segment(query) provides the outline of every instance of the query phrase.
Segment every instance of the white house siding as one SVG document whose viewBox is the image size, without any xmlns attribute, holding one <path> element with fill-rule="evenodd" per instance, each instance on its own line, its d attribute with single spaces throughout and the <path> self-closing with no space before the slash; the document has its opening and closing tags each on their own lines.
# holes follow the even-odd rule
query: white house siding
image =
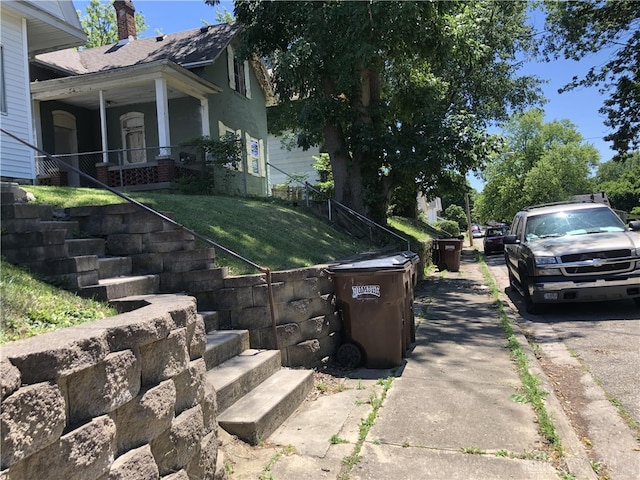
<svg viewBox="0 0 640 480">
<path fill-rule="evenodd" d="M 8 131 L 33 145 L 32 122 L 28 77 L 26 27 L 26 21 L 10 13 L 6 9 L 2 9 L 1 16 L 1 30 L 0 41 L 3 52 L 5 89 L 7 106 L 6 113 L 0 113 L 0 123 L 3 129 Z M 0 133 L 0 175 L 5 178 L 31 180 L 35 178 L 34 165 L 34 154 L 32 150 L 9 137 Z"/>
<path fill-rule="evenodd" d="M 427 202 L 425 197 L 420 193 L 418 193 L 417 200 L 418 210 L 424 214 L 428 223 L 434 223 L 438 221 L 438 216 L 442 210 L 442 206 L 441 199 L 438 197 L 430 202 Z"/>
<path fill-rule="evenodd" d="M 269 134 L 268 141 L 269 163 L 274 165 L 288 174 L 293 176 L 306 175 L 305 181 L 311 184 L 316 183 L 319 179 L 318 173 L 313 167 L 315 160 L 311 157 L 319 157 L 319 150 L 317 147 L 304 151 L 298 148 L 293 149 L 290 151 L 283 147 L 280 138 Z M 273 168 L 269 168 L 269 186 L 270 190 L 274 185 L 289 183 L 290 177 Z M 292 185 L 296 186 L 294 182 Z"/>
</svg>

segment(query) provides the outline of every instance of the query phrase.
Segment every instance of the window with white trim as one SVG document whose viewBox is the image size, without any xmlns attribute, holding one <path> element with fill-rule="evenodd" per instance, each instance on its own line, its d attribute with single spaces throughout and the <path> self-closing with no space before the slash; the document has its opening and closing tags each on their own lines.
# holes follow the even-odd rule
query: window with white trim
<svg viewBox="0 0 640 480">
<path fill-rule="evenodd" d="M 144 121 L 144 114 L 137 112 L 130 112 L 120 117 L 123 151 L 123 159 L 124 163 L 146 163 L 146 147 Z"/>
<path fill-rule="evenodd" d="M 251 99 L 251 94 L 249 70 L 249 64 L 247 60 L 241 61 L 236 55 L 232 46 L 227 46 L 227 52 L 228 66 L 229 84 L 231 89 L 248 98 Z"/>
<path fill-rule="evenodd" d="M 249 167 L 249 172 L 258 176 L 263 176 L 264 168 L 263 162 L 264 154 L 264 146 L 263 141 L 252 137 L 246 133 L 247 163 Z"/>
</svg>

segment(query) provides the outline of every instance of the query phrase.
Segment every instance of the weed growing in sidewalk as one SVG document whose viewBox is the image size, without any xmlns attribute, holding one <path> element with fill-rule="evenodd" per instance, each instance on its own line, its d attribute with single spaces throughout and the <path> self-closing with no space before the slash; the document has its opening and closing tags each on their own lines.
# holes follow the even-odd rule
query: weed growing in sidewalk
<svg viewBox="0 0 640 480">
<path fill-rule="evenodd" d="M 370 402 L 372 409 L 368 416 L 362 419 L 359 426 L 359 437 L 357 442 L 351 455 L 342 459 L 343 466 L 336 480 L 349 480 L 352 468 L 361 460 L 360 453 L 363 444 L 370 429 L 374 424 L 379 410 L 382 405 L 393 382 L 393 377 L 388 377 L 385 379 L 378 379 L 377 384 L 383 387 L 379 397 L 375 392 L 370 396 Z"/>
<path fill-rule="evenodd" d="M 531 404 L 538 418 L 539 433 L 547 440 L 555 454 L 562 458 L 563 452 L 559 437 L 544 405 L 544 399 L 548 393 L 539 388 L 540 380 L 530 372 L 528 356 L 521 348 L 500 298 L 500 292 L 482 258 L 480 262 L 483 275 L 495 300 L 495 304 L 507 339 L 507 345 L 517 366 L 523 386 L 522 392 L 515 396 L 517 401 L 525 400 Z"/>
<path fill-rule="evenodd" d="M 268 464 L 263 467 L 263 471 L 258 477 L 259 480 L 275 480 L 271 473 L 273 467 L 283 456 L 290 456 L 296 453 L 295 447 L 291 445 L 288 445 L 272 456 Z"/>
<path fill-rule="evenodd" d="M 348 443 L 348 440 L 341 438 L 337 435 L 334 434 L 331 438 L 330 437 L 329 443 L 333 445 L 345 443 Z"/>
</svg>

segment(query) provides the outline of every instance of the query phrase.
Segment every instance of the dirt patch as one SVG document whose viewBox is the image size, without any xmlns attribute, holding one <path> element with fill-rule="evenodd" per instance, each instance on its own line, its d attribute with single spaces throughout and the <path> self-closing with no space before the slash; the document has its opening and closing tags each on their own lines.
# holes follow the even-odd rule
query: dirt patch
<svg viewBox="0 0 640 480">
<path fill-rule="evenodd" d="M 290 455 L 296 453 L 288 448 L 271 444 L 268 440 L 255 446 L 250 445 L 226 432 L 220 427 L 219 432 L 220 448 L 224 455 L 224 468 L 227 474 L 226 479 L 231 480 L 254 480 L 262 478 L 269 478 L 268 473 L 270 464 L 274 462 L 282 455 Z M 314 386 L 305 398 L 304 402 L 312 402 L 322 397 L 334 394 L 343 391 L 345 387 L 344 382 L 353 370 L 342 367 L 334 363 L 329 363 L 315 369 L 313 373 Z"/>
</svg>

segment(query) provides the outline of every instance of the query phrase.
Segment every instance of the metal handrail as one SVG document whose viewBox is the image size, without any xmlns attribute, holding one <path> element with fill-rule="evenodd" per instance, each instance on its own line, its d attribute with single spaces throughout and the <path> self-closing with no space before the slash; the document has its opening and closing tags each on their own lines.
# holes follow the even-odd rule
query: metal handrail
<svg viewBox="0 0 640 480">
<path fill-rule="evenodd" d="M 66 168 L 70 169 L 91 182 L 148 212 L 173 225 L 180 228 L 209 245 L 221 250 L 233 257 L 258 270 L 266 275 L 271 318 L 275 344 L 277 350 L 279 350 L 279 343 L 277 333 L 277 325 L 275 313 L 271 270 L 267 267 L 263 267 L 247 259 L 227 248 L 162 214 L 148 206 L 130 197 L 123 193 L 112 188 L 61 159 L 53 156 L 0 127 L 1 132 L 37 152 L 48 159 L 60 163 Z"/>
<path fill-rule="evenodd" d="M 308 190 L 310 189 L 328 201 L 329 220 L 331 220 L 331 207 L 332 203 L 336 205 L 366 224 L 378 228 L 402 241 L 407 243 L 407 250 L 411 250 L 410 241 L 361 214 L 338 201 L 330 198 L 324 193 L 314 187 L 306 181 L 303 182 L 274 165 L 267 162 L 265 163 L 271 167 L 290 178 L 294 182 L 301 184 Z M 307 193 L 307 206 L 309 206 L 309 196 Z"/>
</svg>

